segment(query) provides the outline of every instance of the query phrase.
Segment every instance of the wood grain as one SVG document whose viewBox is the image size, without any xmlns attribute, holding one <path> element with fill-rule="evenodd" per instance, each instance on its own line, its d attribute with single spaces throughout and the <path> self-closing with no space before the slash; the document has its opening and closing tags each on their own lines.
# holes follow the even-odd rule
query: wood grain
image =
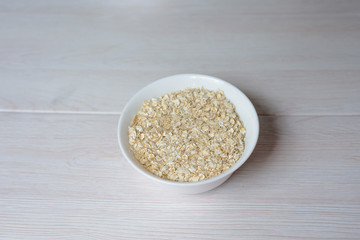
<svg viewBox="0 0 360 240">
<path fill-rule="evenodd" d="M 0 117 L 1 134 L 0 151 L 2 158 L 0 162 L 0 238 L 5 239 L 96 239 L 113 238 L 130 239 L 134 238 L 149 239 L 302 239 L 357 239 L 360 233 L 360 152 L 357 141 L 360 133 L 360 117 L 296 117 L 261 117 L 262 132 L 257 149 L 250 159 L 225 184 L 214 190 L 200 195 L 181 195 L 170 192 L 163 192 L 160 186 L 150 182 L 132 169 L 119 152 L 115 136 L 118 117 L 110 115 L 36 114 L 2 113 Z"/>
<path fill-rule="evenodd" d="M 360 1 L 314 1 L 310 2 L 277 0 L 264 3 L 245 1 L 212 1 L 207 3 L 188 1 L 152 1 L 148 4 L 141 1 L 105 1 L 99 2 L 79 1 L 64 1 L 57 3 L 45 1 L 20 2 L 4 1 L 0 4 L 0 82 L 0 111 L 101 112 L 121 112 L 124 105 L 133 94 L 147 84 L 159 78 L 178 73 L 200 73 L 217 76 L 235 84 L 253 99 L 261 115 L 360 114 L 360 40 Z"/>
<path fill-rule="evenodd" d="M 359 239 L 360 227 L 360 1 L 314 0 L 226 1 L 118 1 L 114 0 L 94 1 L 17 1 L 3 0 L 0 6 L 0 239 L 197 239 L 345 239 Z M 220 187 L 200 195 L 182 195 L 165 191 L 133 170 L 123 157 L 117 144 L 116 131 L 117 121 L 126 102 L 139 89 L 157 79 L 179 73 L 201 73 L 215 76 L 228 81 L 244 91 L 254 103 L 260 116 L 261 129 L 259 142 L 251 158 Z"/>
</svg>

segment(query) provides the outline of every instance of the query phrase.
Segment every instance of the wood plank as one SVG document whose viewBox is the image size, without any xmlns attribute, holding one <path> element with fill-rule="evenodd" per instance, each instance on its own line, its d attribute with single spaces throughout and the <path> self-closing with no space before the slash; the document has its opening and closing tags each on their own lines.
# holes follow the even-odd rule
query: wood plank
<svg viewBox="0 0 360 240">
<path fill-rule="evenodd" d="M 70 71 L 65 74 L 49 72 L 43 73 L 43 77 L 28 81 L 24 81 L 25 78 L 20 71 L 19 77 L 15 79 L 10 77 L 3 81 L 3 88 L 0 89 L 1 95 L 0 99 L 1 111 L 15 111 L 20 112 L 24 111 L 51 112 L 80 112 L 111 113 L 120 114 L 127 101 L 140 89 L 153 81 L 172 73 L 161 75 L 155 72 L 147 72 L 143 75 L 138 73 L 117 71 L 102 71 L 80 72 Z M 256 73 L 236 71 L 232 72 L 216 72 L 207 74 L 216 76 L 226 80 L 238 87 L 251 99 L 260 115 L 347 115 L 353 115 L 360 114 L 360 96 L 359 92 L 360 86 L 360 71 L 326 71 L 321 72 L 313 71 L 295 71 L 273 72 L 265 71 Z M 58 79 L 49 80 L 50 75 L 56 75 Z M 4 70 L 0 74 L 5 74 Z"/>
<path fill-rule="evenodd" d="M 251 158 L 225 184 L 214 190 L 200 195 L 183 195 L 162 191 L 161 187 L 148 181 L 129 166 L 118 149 L 116 135 L 117 115 L 38 114 L 0 113 L 0 239 L 101 239 L 110 238 L 133 239 L 273 239 L 358 239 L 360 232 L 360 153 L 358 146 L 360 131 L 360 116 L 325 116 L 321 117 L 301 116 L 261 116 L 261 133 L 258 146 Z"/>
<path fill-rule="evenodd" d="M 316 114 L 323 115 L 342 114 L 351 115 L 360 113 L 360 63 L 360 1 L 319 0 L 306 5 L 301 1 L 282 1 L 278 0 L 262 3 L 246 1 L 213 2 L 207 4 L 191 1 L 174 1 L 167 3 L 160 1 L 145 2 L 123 1 L 90 2 L 81 0 L 55 3 L 46 1 L 21 2 L 3 1 L 0 5 L 0 104 L 0 111 L 101 112 L 121 112 L 124 105 L 135 92 L 147 84 L 159 78 L 178 73 L 200 73 L 214 75 L 235 84 L 253 99 L 260 114 L 265 115 L 303 115 Z"/>
</svg>

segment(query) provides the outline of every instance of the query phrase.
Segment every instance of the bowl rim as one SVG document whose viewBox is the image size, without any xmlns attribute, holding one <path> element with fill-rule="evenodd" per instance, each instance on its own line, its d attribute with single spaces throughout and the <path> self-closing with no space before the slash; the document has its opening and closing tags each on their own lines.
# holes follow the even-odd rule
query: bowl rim
<svg viewBox="0 0 360 240">
<path fill-rule="evenodd" d="M 118 122 L 117 133 L 118 143 L 122 152 L 128 162 L 139 172 L 155 181 L 165 184 L 175 186 L 198 186 L 212 183 L 217 181 L 229 175 L 230 175 L 246 162 L 256 147 L 259 136 L 260 129 L 258 116 L 254 106 L 247 96 L 238 88 L 232 84 L 224 80 L 212 76 L 201 74 L 196 74 L 191 73 L 187 74 L 178 74 L 164 77 L 153 82 L 145 86 L 135 93 L 128 101 L 121 112 L 120 117 Z M 254 139 L 253 143 L 249 148 L 246 156 L 242 155 L 239 160 L 230 168 L 222 173 L 214 177 L 207 179 L 199 181 L 193 182 L 180 182 L 168 180 L 159 177 L 138 166 L 134 163 L 132 159 L 125 150 L 124 144 L 121 140 L 122 131 L 120 126 L 124 125 L 125 118 L 123 113 L 128 109 L 132 102 L 143 94 L 147 89 L 156 84 L 167 81 L 175 77 L 197 78 L 199 77 L 217 81 L 231 88 L 238 94 L 241 95 L 246 102 L 250 111 L 254 118 L 255 124 L 255 132 L 251 133 L 254 134 Z M 239 161 L 242 157 L 243 157 L 243 161 Z"/>
</svg>

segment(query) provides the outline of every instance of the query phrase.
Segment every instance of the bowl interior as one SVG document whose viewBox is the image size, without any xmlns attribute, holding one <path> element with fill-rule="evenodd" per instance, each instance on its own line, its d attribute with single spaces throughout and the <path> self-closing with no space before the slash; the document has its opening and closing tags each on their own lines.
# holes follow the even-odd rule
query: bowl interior
<svg viewBox="0 0 360 240">
<path fill-rule="evenodd" d="M 164 78 L 154 82 L 139 91 L 132 97 L 123 110 L 119 123 L 118 135 L 120 146 L 125 156 L 133 166 L 146 175 L 151 176 L 157 180 L 168 182 L 177 183 L 159 178 L 146 171 L 134 157 L 130 149 L 128 141 L 128 129 L 134 117 L 140 109 L 144 101 L 152 98 L 156 98 L 168 93 L 188 88 L 198 88 L 203 87 L 210 90 L 215 90 L 219 89 L 223 91 L 226 97 L 235 107 L 238 114 L 246 129 L 245 145 L 245 149 L 243 154 L 234 166 L 225 172 L 213 178 L 194 183 L 200 183 L 219 178 L 223 175 L 227 175 L 230 174 L 243 164 L 250 155 L 255 147 L 258 138 L 259 130 L 259 123 L 257 114 L 252 104 L 246 96 L 238 89 L 232 85 L 224 81 L 217 78 L 203 75 L 193 74 L 182 74 Z"/>
</svg>

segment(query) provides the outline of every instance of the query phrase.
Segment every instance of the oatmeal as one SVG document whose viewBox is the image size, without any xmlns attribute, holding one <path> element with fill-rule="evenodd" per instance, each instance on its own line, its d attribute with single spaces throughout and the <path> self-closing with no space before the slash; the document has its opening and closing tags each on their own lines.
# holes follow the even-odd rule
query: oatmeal
<svg viewBox="0 0 360 240">
<path fill-rule="evenodd" d="M 137 160 L 150 172 L 157 176 L 168 180 L 184 182 L 191 182 L 204 180 L 218 175 L 233 166 L 243 153 L 245 145 L 244 140 L 246 132 L 233 105 L 226 98 L 221 90 L 213 91 L 200 88 L 186 89 L 164 95 L 158 98 L 145 101 L 140 110 L 135 117 L 129 128 L 129 143 L 132 151 Z"/>
</svg>

